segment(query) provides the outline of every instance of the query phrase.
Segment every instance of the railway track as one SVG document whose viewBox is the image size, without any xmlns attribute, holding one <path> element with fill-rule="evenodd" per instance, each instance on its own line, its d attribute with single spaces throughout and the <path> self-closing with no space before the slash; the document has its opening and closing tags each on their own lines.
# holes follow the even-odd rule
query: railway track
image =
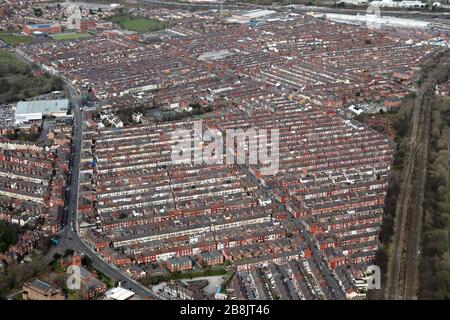
<svg viewBox="0 0 450 320">
<path fill-rule="evenodd" d="M 423 131 L 423 122 L 420 121 L 423 116 L 424 110 L 422 102 L 424 91 L 421 91 L 417 97 L 413 112 L 412 121 L 411 139 L 409 146 L 409 156 L 403 181 L 400 194 L 400 201 L 397 202 L 396 213 L 396 220 L 394 232 L 394 241 L 393 252 L 391 260 L 391 271 L 388 286 L 388 299 L 397 299 L 399 295 L 399 291 L 401 282 L 402 269 L 404 269 L 404 248 L 407 222 L 411 215 L 415 215 L 415 211 L 411 203 L 416 201 L 411 197 L 414 186 L 414 181 L 413 177 L 417 163 L 423 161 L 423 156 L 419 156 L 421 153 L 417 143 L 419 135 L 419 131 Z"/>
<path fill-rule="evenodd" d="M 423 205 L 425 189 L 426 175 L 426 170 L 428 155 L 428 146 L 429 130 L 422 130 L 421 135 L 421 141 L 416 152 L 418 153 L 417 174 L 417 178 L 412 205 L 411 212 L 408 216 L 410 218 L 407 222 L 407 250 L 405 253 L 405 277 L 402 295 L 404 299 L 412 299 L 416 298 L 417 287 L 416 283 L 419 260 L 419 252 L 421 231 L 423 212 Z M 431 105 L 431 100 L 432 92 L 428 92 L 422 99 L 424 113 L 424 127 L 428 129 L 430 125 Z"/>
<path fill-rule="evenodd" d="M 399 200 L 396 209 L 396 219 L 394 227 L 394 239 L 386 293 L 387 299 L 415 299 L 417 291 L 417 277 L 422 220 L 428 150 L 428 144 L 431 110 L 431 101 L 436 80 L 440 68 L 436 67 L 422 86 L 415 100 L 412 118 L 412 125 L 409 144 L 409 156 L 406 164 L 405 173 L 401 188 Z M 449 56 L 440 59 L 440 65 L 449 63 Z"/>
</svg>

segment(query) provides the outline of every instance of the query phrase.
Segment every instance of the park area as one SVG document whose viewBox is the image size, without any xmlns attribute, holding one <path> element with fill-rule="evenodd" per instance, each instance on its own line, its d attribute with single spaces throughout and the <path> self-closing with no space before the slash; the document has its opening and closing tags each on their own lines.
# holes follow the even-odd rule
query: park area
<svg viewBox="0 0 450 320">
<path fill-rule="evenodd" d="M 0 32 L 0 40 L 4 41 L 5 42 L 11 46 L 16 46 L 20 44 L 33 42 L 33 38 L 31 36 L 25 35 L 16 34 L 11 32 Z"/>
<path fill-rule="evenodd" d="M 90 33 L 63 33 L 59 34 L 56 34 L 49 36 L 53 39 L 57 41 L 70 40 L 74 40 L 88 38 L 92 36 Z"/>
<path fill-rule="evenodd" d="M 37 69 L 33 70 L 33 68 L 24 62 L 15 57 L 14 55 L 5 50 L 0 50 L 0 103 L 9 103 L 26 99 L 35 96 L 63 89 L 63 82 L 58 78 L 43 73 Z"/>
<path fill-rule="evenodd" d="M 152 32 L 162 30 L 167 27 L 167 23 L 161 20 L 142 17 L 122 16 L 118 17 L 114 17 L 113 20 L 114 23 L 118 23 L 122 28 L 130 31 L 143 32 Z"/>
</svg>

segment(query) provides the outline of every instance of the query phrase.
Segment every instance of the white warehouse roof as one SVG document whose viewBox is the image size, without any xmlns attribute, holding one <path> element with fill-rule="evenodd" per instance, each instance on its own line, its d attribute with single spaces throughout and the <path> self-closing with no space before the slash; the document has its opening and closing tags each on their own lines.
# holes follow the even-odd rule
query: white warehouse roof
<svg viewBox="0 0 450 320">
<path fill-rule="evenodd" d="M 242 13 L 242 16 L 249 18 L 260 18 L 269 15 L 275 14 L 277 12 L 273 10 L 259 9 L 254 9 L 256 10 L 252 10 Z"/>
<path fill-rule="evenodd" d="M 106 292 L 105 295 L 108 299 L 119 300 L 126 300 L 134 296 L 135 295 L 132 291 L 125 289 L 121 287 L 115 287 L 117 288 L 113 288 Z"/>
<path fill-rule="evenodd" d="M 62 100 L 48 100 L 26 101 L 18 102 L 16 110 L 16 115 L 32 114 L 36 114 L 40 113 L 42 114 L 63 113 L 67 113 L 69 109 L 69 100 L 66 99 Z"/>
</svg>

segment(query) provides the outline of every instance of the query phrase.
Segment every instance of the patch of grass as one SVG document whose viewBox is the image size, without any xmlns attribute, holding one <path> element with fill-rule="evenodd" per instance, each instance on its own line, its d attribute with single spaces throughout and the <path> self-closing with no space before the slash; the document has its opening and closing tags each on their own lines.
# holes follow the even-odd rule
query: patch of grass
<svg viewBox="0 0 450 320">
<path fill-rule="evenodd" d="M 97 274 L 99 278 L 99 280 L 106 284 L 108 288 L 111 288 L 115 285 L 114 284 L 111 278 L 110 278 L 100 271 L 96 269 L 95 271 Z"/>
<path fill-rule="evenodd" d="M 16 46 L 20 44 L 27 43 L 29 43 L 33 41 L 33 39 L 31 36 L 25 35 L 16 35 L 12 33 L 6 32 L 0 32 L 0 40 L 2 40 L 8 44 L 12 46 Z"/>
<path fill-rule="evenodd" d="M 120 24 L 122 28 L 130 31 L 143 32 L 152 32 L 162 30 L 167 27 L 167 23 L 163 21 L 156 19 L 141 17 L 124 16 L 126 17 L 119 17 L 113 18 L 113 22 Z"/>
<path fill-rule="evenodd" d="M 91 34 L 87 33 L 66 33 L 64 34 L 56 34 L 49 36 L 53 39 L 57 41 L 70 40 L 74 40 L 88 38 L 92 36 Z"/>
<path fill-rule="evenodd" d="M 217 266 L 213 267 L 209 267 L 204 269 L 200 271 L 187 271 L 185 272 L 177 271 L 164 276 L 154 276 L 150 275 L 145 277 L 140 280 L 140 282 L 147 286 L 151 285 L 155 285 L 161 282 L 166 282 L 172 280 L 188 279 L 192 279 L 200 277 L 215 276 L 227 274 L 225 267 L 221 266 Z"/>
<path fill-rule="evenodd" d="M 4 71 L 2 67 L 0 70 L 2 72 L 8 73 L 12 73 L 11 68 L 15 68 L 17 72 L 26 72 L 29 67 L 22 61 L 18 59 L 9 52 L 5 50 L 0 50 L 0 67 L 6 66 Z M 10 67 L 7 70 L 6 67 Z"/>
<path fill-rule="evenodd" d="M 22 141 L 29 142 L 37 142 L 40 135 L 40 132 L 36 133 L 31 133 L 24 131 L 19 130 L 16 134 L 12 136 L 8 136 L 9 139 L 12 140 Z"/>
<path fill-rule="evenodd" d="M 226 278 L 223 282 L 220 287 L 220 292 L 222 293 L 226 293 L 226 288 L 227 286 L 231 281 L 235 274 L 235 271 L 234 271 L 229 274 L 228 274 Z"/>
<path fill-rule="evenodd" d="M 67 293 L 67 299 L 70 300 L 78 300 L 78 296 L 77 292 L 73 290 L 69 290 Z"/>
<path fill-rule="evenodd" d="M 61 273 L 65 272 L 64 268 L 61 266 L 60 261 L 58 258 L 57 260 L 53 260 L 50 264 L 51 270 L 56 273 Z"/>
</svg>

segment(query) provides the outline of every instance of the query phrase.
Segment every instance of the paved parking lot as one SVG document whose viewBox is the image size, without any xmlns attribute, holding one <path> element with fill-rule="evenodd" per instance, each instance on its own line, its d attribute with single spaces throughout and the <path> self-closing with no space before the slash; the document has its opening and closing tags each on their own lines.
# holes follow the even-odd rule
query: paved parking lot
<svg viewBox="0 0 450 320">
<path fill-rule="evenodd" d="M 14 120 L 15 108 L 11 105 L 4 105 L 0 106 L 0 127 L 10 127 L 14 126 Z"/>
</svg>

